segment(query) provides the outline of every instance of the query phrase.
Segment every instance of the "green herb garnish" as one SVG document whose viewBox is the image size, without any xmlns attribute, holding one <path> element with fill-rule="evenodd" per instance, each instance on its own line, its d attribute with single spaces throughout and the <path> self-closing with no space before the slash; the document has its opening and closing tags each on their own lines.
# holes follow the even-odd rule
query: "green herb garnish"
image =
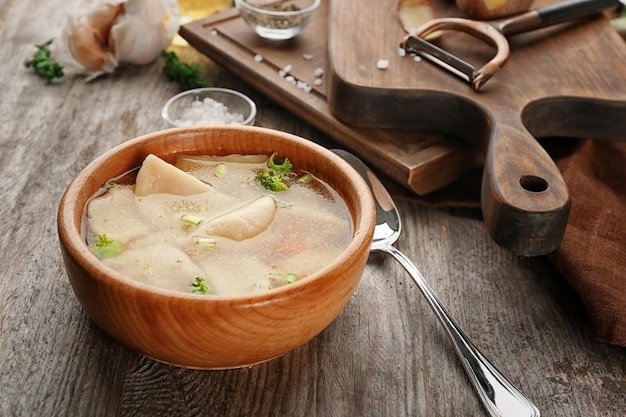
<svg viewBox="0 0 626 417">
<path fill-rule="evenodd" d="M 162 51 L 160 56 L 163 58 L 164 62 L 162 69 L 163 73 L 169 80 L 178 82 L 183 89 L 188 89 L 206 87 L 210 87 L 210 82 L 202 73 L 198 63 L 189 64 L 181 61 L 174 52 Z"/>
<path fill-rule="evenodd" d="M 287 273 L 283 278 L 283 282 L 286 284 L 291 284 L 297 281 L 298 280 L 298 276 L 296 274 L 292 273 Z"/>
<path fill-rule="evenodd" d="M 268 190 L 276 192 L 286 191 L 289 188 L 287 183 L 283 180 L 282 176 L 274 175 L 268 170 L 263 170 L 257 175 L 256 179 L 262 186 Z"/>
<path fill-rule="evenodd" d="M 268 169 L 262 171 L 257 175 L 256 180 L 265 188 L 271 191 L 277 192 L 286 191 L 289 187 L 289 183 L 285 180 L 291 172 L 292 168 L 291 162 L 286 157 L 280 165 L 274 161 L 277 152 L 274 152 L 267 162 Z"/>
<path fill-rule="evenodd" d="M 268 168 L 274 170 L 277 174 L 282 176 L 287 175 L 292 171 L 292 165 L 288 158 L 285 158 L 281 164 L 277 164 L 274 160 L 276 155 L 275 151 L 270 157 L 267 163 Z"/>
<path fill-rule="evenodd" d="M 189 287 L 190 292 L 194 294 L 206 294 L 209 290 L 209 286 L 206 282 L 204 278 L 200 276 L 197 276 L 192 282 Z"/>
<path fill-rule="evenodd" d="M 218 164 L 215 169 L 214 174 L 216 177 L 220 177 L 224 175 L 226 172 L 226 165 L 222 163 L 220 164 Z"/>
<path fill-rule="evenodd" d="M 114 257 L 120 254 L 122 250 L 122 246 L 120 242 L 114 239 L 110 239 L 106 234 L 99 234 L 93 248 L 94 253 L 100 258 L 109 258 Z"/>
<path fill-rule="evenodd" d="M 32 58 L 24 63 L 27 68 L 32 67 L 36 74 L 46 79 L 50 82 L 56 79 L 61 79 L 64 75 L 63 68 L 51 55 L 49 47 L 53 41 L 53 38 L 48 41 L 39 45 L 35 45 L 37 49 Z"/>
<path fill-rule="evenodd" d="M 300 177 L 297 182 L 300 184 L 307 184 L 313 180 L 313 175 L 309 173 L 307 173 Z"/>
<path fill-rule="evenodd" d="M 215 247 L 216 243 L 216 239 L 207 237 L 198 237 L 196 240 L 196 246 L 211 249 Z"/>
<path fill-rule="evenodd" d="M 189 214 L 185 214 L 181 216 L 181 221 L 188 225 L 196 226 L 200 224 L 203 220 L 203 218 Z"/>
</svg>

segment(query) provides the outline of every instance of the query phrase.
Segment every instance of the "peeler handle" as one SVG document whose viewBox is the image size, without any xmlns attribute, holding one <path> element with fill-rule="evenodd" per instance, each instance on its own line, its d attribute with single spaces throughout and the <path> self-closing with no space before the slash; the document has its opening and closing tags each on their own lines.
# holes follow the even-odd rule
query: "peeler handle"
<svg viewBox="0 0 626 417">
<path fill-rule="evenodd" d="M 583 16 L 608 9 L 608 8 L 620 5 L 620 0 L 574 0 L 564 3 L 559 3 L 538 9 L 537 12 L 541 17 L 542 23 L 547 24 L 555 23 Z"/>
<path fill-rule="evenodd" d="M 493 241 L 519 255 L 526 256 L 544 255 L 559 247 L 565 232 L 570 208 L 570 199 L 567 187 L 556 164 L 534 137 L 522 125 L 494 123 L 486 155 L 482 181 L 481 202 L 485 225 Z"/>
<path fill-rule="evenodd" d="M 620 5 L 620 0 L 572 0 L 551 5 L 529 11 L 500 21 L 495 24 L 496 28 L 505 36 L 526 32 L 539 28 L 578 18 L 594 13 L 600 12 L 610 8 Z"/>
</svg>

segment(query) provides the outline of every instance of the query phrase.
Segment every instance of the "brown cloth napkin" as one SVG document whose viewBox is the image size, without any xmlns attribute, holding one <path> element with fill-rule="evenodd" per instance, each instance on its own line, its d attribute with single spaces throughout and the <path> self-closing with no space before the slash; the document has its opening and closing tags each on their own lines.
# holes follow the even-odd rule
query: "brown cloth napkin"
<svg viewBox="0 0 626 417">
<path fill-rule="evenodd" d="M 597 340 L 626 347 L 626 142 L 591 140 L 579 141 L 571 152 L 563 152 L 563 148 L 555 148 L 551 153 L 562 173 L 571 195 L 572 206 L 563 242 L 557 250 L 547 256 L 578 294 L 592 322 Z"/>
<path fill-rule="evenodd" d="M 551 139 L 544 142 L 544 146 L 558 166 L 568 187 L 572 201 L 572 206 L 563 242 L 557 250 L 547 255 L 548 259 L 578 294 L 592 323 L 596 337 L 600 341 L 626 347 L 626 141 Z M 419 198 L 420 202 L 434 206 L 449 206 L 480 207 L 480 172 L 476 172 L 443 189 Z M 399 197 L 407 197 L 406 193 L 399 192 Z"/>
</svg>

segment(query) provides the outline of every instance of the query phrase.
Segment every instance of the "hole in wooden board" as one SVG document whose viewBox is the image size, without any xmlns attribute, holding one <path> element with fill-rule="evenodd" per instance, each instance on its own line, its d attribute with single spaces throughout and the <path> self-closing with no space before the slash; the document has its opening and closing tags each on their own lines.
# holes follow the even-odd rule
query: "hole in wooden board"
<svg viewBox="0 0 626 417">
<path fill-rule="evenodd" d="M 546 191 L 548 188 L 548 182 L 543 178 L 537 176 L 531 175 L 523 175 L 520 179 L 520 185 L 526 190 L 530 192 L 535 192 L 537 193 Z"/>
</svg>

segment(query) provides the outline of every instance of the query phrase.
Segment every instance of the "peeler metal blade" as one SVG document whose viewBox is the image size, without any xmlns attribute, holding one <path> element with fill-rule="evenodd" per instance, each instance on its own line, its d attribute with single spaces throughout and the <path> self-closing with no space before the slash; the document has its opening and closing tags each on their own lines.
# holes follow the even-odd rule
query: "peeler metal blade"
<svg viewBox="0 0 626 417">
<path fill-rule="evenodd" d="M 441 48 L 422 38 L 414 35 L 408 35 L 402 41 L 400 47 L 410 53 L 414 53 L 441 67 L 473 85 L 475 79 L 476 71 L 474 66 Z"/>
</svg>

